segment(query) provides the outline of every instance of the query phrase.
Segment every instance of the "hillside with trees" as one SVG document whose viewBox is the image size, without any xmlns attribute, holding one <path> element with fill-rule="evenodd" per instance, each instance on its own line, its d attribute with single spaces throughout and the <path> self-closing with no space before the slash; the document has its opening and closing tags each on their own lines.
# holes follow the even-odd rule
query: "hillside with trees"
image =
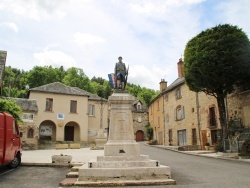
<svg viewBox="0 0 250 188">
<path fill-rule="evenodd" d="M 89 79 L 82 69 L 74 67 L 64 70 L 63 65 L 59 68 L 54 68 L 51 66 L 36 66 L 31 70 L 27 71 L 21 70 L 7 66 L 4 73 L 3 87 L 1 89 L 1 96 L 7 97 L 22 98 L 26 98 L 29 88 L 32 88 L 51 83 L 56 82 L 60 82 L 66 85 L 74 87 L 78 87 L 82 89 L 107 99 L 112 94 L 112 89 L 108 81 L 100 77 L 95 77 L 95 76 L 91 79 Z M 136 97 L 147 105 L 158 93 L 157 91 L 143 87 L 134 84 L 128 83 L 126 88 L 130 94 Z"/>
</svg>

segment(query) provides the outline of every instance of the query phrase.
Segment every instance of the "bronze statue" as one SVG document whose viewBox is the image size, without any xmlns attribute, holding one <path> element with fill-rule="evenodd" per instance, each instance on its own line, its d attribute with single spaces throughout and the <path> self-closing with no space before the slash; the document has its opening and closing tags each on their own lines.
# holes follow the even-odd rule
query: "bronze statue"
<svg viewBox="0 0 250 188">
<path fill-rule="evenodd" d="M 108 74 L 109 80 L 109 84 L 110 82 L 111 87 L 117 90 L 125 90 L 127 82 L 129 66 L 128 68 L 126 68 L 125 63 L 122 62 L 122 58 L 121 56 L 117 58 L 119 60 L 115 65 L 114 73 L 112 73 Z"/>
</svg>

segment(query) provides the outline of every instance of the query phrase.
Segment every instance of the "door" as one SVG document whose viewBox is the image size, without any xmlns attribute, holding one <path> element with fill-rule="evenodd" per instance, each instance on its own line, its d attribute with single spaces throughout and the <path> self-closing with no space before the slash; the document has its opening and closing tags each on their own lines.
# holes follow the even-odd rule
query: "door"
<svg viewBox="0 0 250 188">
<path fill-rule="evenodd" d="M 64 133 L 65 137 L 65 141 L 74 141 L 74 127 L 72 126 L 65 126 L 65 130 Z"/>
<path fill-rule="evenodd" d="M 192 129 L 192 145 L 197 145 L 197 138 L 196 133 L 196 129 Z"/>
<path fill-rule="evenodd" d="M 202 130 L 202 149 L 205 150 L 205 144 L 207 141 L 207 131 L 206 130 Z"/>
<path fill-rule="evenodd" d="M 15 157 L 16 151 L 19 149 L 20 145 L 20 139 L 18 129 L 17 123 L 16 125 L 14 118 L 13 120 L 12 116 L 6 114 L 6 148 L 5 158 L 5 162 L 9 162 L 13 160 Z"/>
<path fill-rule="evenodd" d="M 144 141 L 144 135 L 143 131 L 139 130 L 136 132 L 136 141 Z"/>
<path fill-rule="evenodd" d="M 181 146 L 187 145 L 186 136 L 186 130 L 181 130 L 179 131 L 178 132 L 178 145 Z"/>
</svg>

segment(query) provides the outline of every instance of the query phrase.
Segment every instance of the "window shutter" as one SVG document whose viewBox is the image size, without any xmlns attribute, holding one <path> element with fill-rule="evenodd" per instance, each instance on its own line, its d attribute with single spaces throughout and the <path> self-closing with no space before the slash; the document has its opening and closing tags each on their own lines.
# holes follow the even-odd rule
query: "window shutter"
<svg viewBox="0 0 250 188">
<path fill-rule="evenodd" d="M 185 117 L 184 106 L 181 106 L 181 114 L 183 120 Z"/>
<path fill-rule="evenodd" d="M 176 114 L 177 110 L 178 109 L 174 108 L 174 118 L 175 122 L 177 119 Z"/>
</svg>

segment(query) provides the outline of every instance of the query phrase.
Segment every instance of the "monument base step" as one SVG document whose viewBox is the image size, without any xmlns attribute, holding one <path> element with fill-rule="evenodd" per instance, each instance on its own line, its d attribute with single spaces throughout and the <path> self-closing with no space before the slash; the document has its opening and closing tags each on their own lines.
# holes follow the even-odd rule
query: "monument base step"
<svg viewBox="0 0 250 188">
<path fill-rule="evenodd" d="M 88 164 L 84 164 L 83 166 L 79 168 L 79 180 L 81 181 L 85 181 L 90 179 L 101 180 L 108 178 L 125 178 L 127 179 L 136 178 L 140 179 L 144 177 L 164 177 L 168 179 L 170 179 L 171 175 L 169 166 L 165 166 L 161 165 L 157 167 L 139 167 L 119 168 L 89 168 Z"/>
<path fill-rule="evenodd" d="M 156 179 L 132 180 L 128 180 L 126 179 L 122 180 L 120 179 L 116 180 L 112 180 L 108 179 L 110 180 L 93 182 L 83 181 L 76 181 L 74 185 L 77 186 L 85 186 L 102 187 L 110 187 L 127 186 L 148 186 L 165 185 L 175 185 L 176 183 L 176 181 L 172 179 Z"/>
<path fill-rule="evenodd" d="M 167 185 L 176 185 L 176 181 L 172 179 L 158 179 L 140 180 L 126 180 L 118 179 L 114 180 L 98 181 L 94 182 L 88 181 L 78 181 L 77 178 L 67 178 L 60 182 L 61 187 L 62 186 L 64 186 L 71 187 L 69 186 L 76 187 L 107 187 L 134 186 L 148 186 Z"/>
</svg>

